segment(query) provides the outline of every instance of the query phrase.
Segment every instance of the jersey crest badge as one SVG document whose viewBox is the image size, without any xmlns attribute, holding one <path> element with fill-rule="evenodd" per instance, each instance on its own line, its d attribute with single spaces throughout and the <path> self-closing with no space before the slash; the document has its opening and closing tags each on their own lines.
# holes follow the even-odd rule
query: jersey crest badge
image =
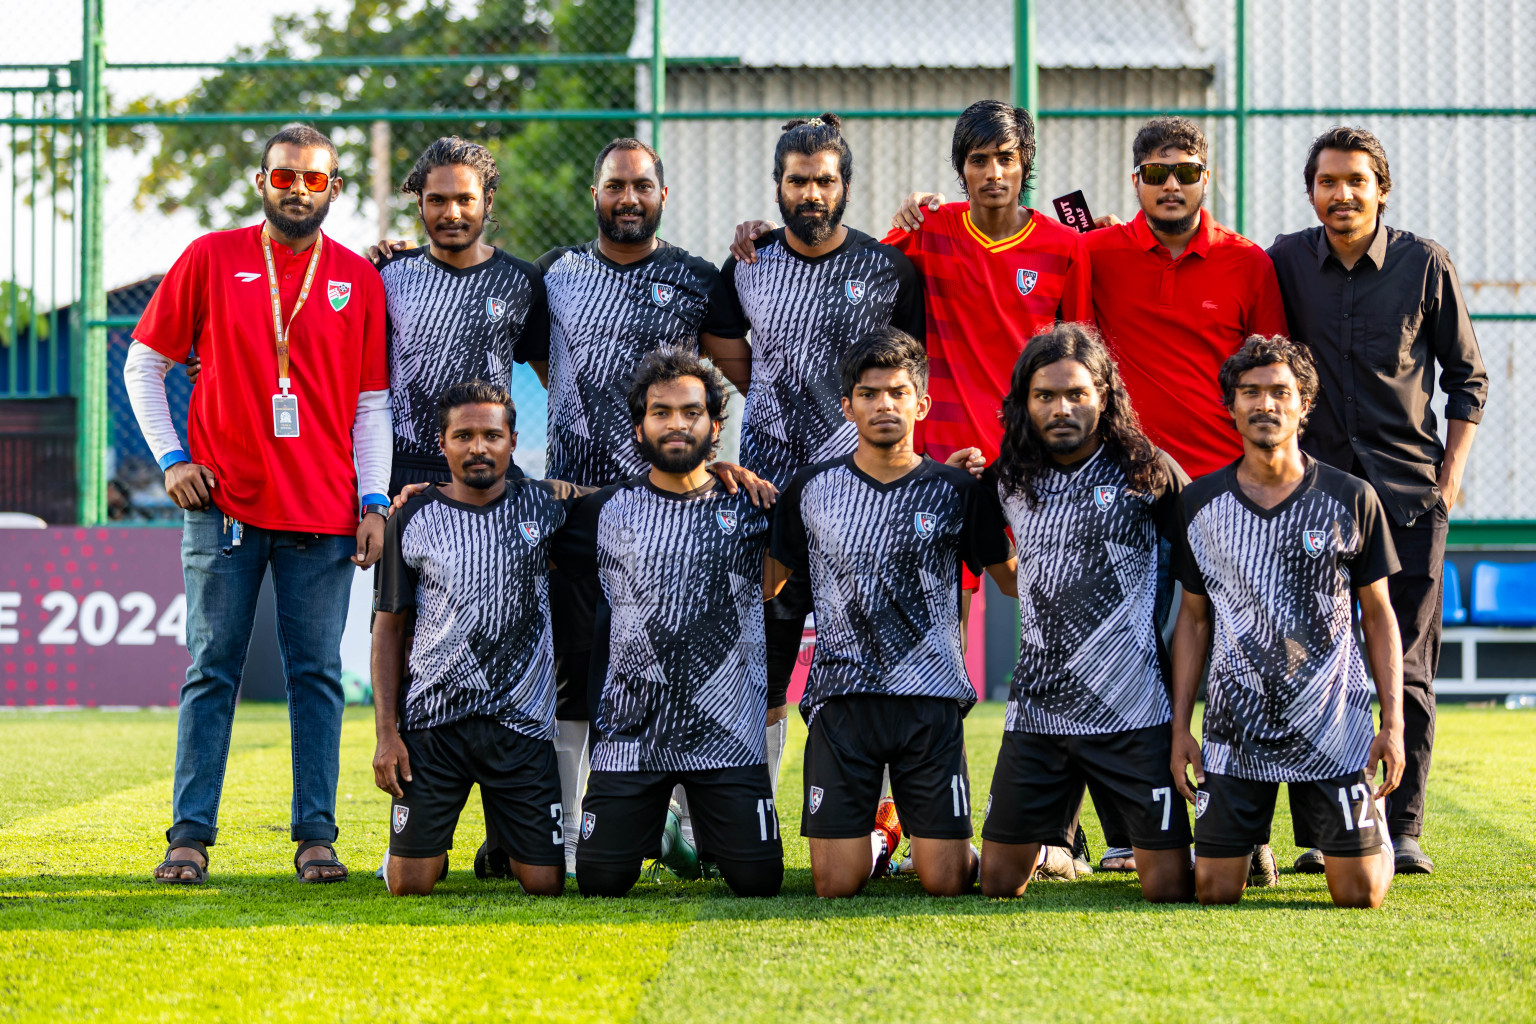
<svg viewBox="0 0 1536 1024">
<path fill-rule="evenodd" d="M 1317 529 L 1310 529 L 1303 532 L 1303 547 L 1307 554 L 1314 558 L 1319 557 L 1325 549 L 1325 534 L 1323 530 Z"/>
<path fill-rule="evenodd" d="M 393 831 L 397 834 L 401 833 L 406 825 L 409 813 L 409 808 L 401 805 L 393 805 L 393 810 L 392 823 Z"/>
<path fill-rule="evenodd" d="M 1016 284 L 1021 296 L 1028 296 L 1033 290 L 1038 280 L 1038 274 L 1035 270 L 1019 269 L 1016 276 Z"/>
<path fill-rule="evenodd" d="M 1196 792 L 1196 819 L 1200 818 L 1206 811 L 1208 807 L 1210 799 L 1210 795 L 1209 791 L 1200 790 Z"/>
<path fill-rule="evenodd" d="M 1095 485 L 1093 492 L 1094 504 L 1101 510 L 1107 510 L 1111 508 L 1117 495 L 1117 487 L 1110 485 Z"/>
<path fill-rule="evenodd" d="M 931 513 L 917 512 L 914 515 L 914 527 L 918 536 L 923 539 L 927 539 L 934 533 L 937 526 L 937 516 Z"/>
<path fill-rule="evenodd" d="M 531 547 L 535 546 L 539 543 L 541 536 L 540 524 L 535 521 L 526 521 L 518 524 L 520 534 L 526 543 Z"/>
<path fill-rule="evenodd" d="M 865 296 L 866 292 L 866 283 L 858 280 L 849 280 L 845 282 L 845 294 L 850 303 L 857 304 L 861 302 Z"/>
<path fill-rule="evenodd" d="M 595 813 L 589 812 L 583 812 L 581 832 L 583 839 L 589 839 L 594 831 L 596 818 Z"/>
<path fill-rule="evenodd" d="M 824 796 L 824 792 L 821 787 L 813 786 L 810 789 L 810 814 L 816 814 L 822 804 Z"/>
<path fill-rule="evenodd" d="M 669 284 L 658 282 L 651 285 L 651 299 L 658 307 L 665 307 L 673 297 L 675 289 Z"/>
<path fill-rule="evenodd" d="M 718 525 L 725 534 L 733 534 L 737 526 L 738 520 L 738 514 L 736 510 L 721 509 L 716 511 L 715 517 Z"/>
<path fill-rule="evenodd" d="M 339 312 L 347 305 L 350 298 L 352 287 L 351 283 L 332 280 L 328 282 L 327 293 L 330 303 L 335 311 Z"/>
<path fill-rule="evenodd" d="M 505 313 L 506 305 L 505 301 L 492 297 L 487 297 L 486 302 L 486 309 L 488 317 L 493 322 L 500 321 Z"/>
</svg>

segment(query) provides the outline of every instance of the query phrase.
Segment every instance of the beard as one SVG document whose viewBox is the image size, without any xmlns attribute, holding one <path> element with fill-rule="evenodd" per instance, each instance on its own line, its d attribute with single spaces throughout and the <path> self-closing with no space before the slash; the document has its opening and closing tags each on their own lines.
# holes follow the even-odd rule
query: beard
<svg viewBox="0 0 1536 1024">
<path fill-rule="evenodd" d="M 461 468 L 461 482 L 467 486 L 477 490 L 488 490 L 495 486 L 500 478 L 496 473 L 494 463 L 489 460 L 476 458 L 465 462 Z"/>
<path fill-rule="evenodd" d="M 600 232 L 610 241 L 622 244 L 628 244 L 646 241 L 657 233 L 662 213 L 659 207 L 652 213 L 647 215 L 643 207 L 637 204 L 615 206 L 611 214 L 607 213 L 599 206 L 596 212 Z M 632 225 L 620 225 L 617 221 L 617 217 L 622 214 L 638 214 L 643 218 L 639 223 Z"/>
<path fill-rule="evenodd" d="M 1168 219 L 1148 215 L 1147 220 L 1153 229 L 1163 234 L 1177 236 L 1192 230 L 1198 222 L 1201 208 L 1197 205 L 1192 212 L 1180 218 Z"/>
<path fill-rule="evenodd" d="M 294 209 L 286 198 L 281 202 L 274 202 L 268 192 L 264 188 L 262 199 L 264 214 L 271 225 L 287 238 L 298 239 L 305 237 L 318 230 L 328 214 L 330 203 L 328 197 L 324 203 L 315 203 L 306 215 L 292 216 L 285 209 Z"/>
<path fill-rule="evenodd" d="M 664 451 L 648 437 L 644 437 L 637 442 L 638 452 L 643 459 L 662 472 L 680 475 L 691 472 L 703 463 L 707 457 L 712 443 L 708 436 L 701 438 L 687 435 L 692 444 L 681 451 Z M 667 434 L 660 439 L 662 444 L 678 435 Z"/>
<path fill-rule="evenodd" d="M 1047 452 L 1055 456 L 1063 456 L 1071 454 L 1081 448 L 1098 429 L 1098 421 L 1088 425 L 1073 420 L 1072 425 L 1075 429 L 1065 434 L 1059 434 L 1052 430 L 1038 431 L 1042 445 Z"/>
<path fill-rule="evenodd" d="M 846 209 L 847 200 L 846 191 L 839 199 L 838 204 L 830 209 L 823 203 L 802 203 L 791 209 L 781 198 L 778 205 L 787 230 L 791 232 L 807 246 L 814 247 L 823 243 L 837 230 Z"/>
<path fill-rule="evenodd" d="M 429 235 L 434 245 L 447 252 L 459 252 L 466 251 L 477 243 L 484 234 L 485 226 L 484 218 L 477 222 L 466 222 L 470 230 L 461 235 L 457 241 L 442 241 L 429 229 Z"/>
</svg>

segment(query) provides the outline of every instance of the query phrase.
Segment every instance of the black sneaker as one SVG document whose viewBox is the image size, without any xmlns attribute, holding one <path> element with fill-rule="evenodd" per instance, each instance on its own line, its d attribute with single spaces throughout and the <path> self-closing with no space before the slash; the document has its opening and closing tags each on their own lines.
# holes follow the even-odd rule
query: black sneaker
<svg viewBox="0 0 1536 1024">
<path fill-rule="evenodd" d="M 1293 864 L 1293 871 L 1302 874 L 1317 874 L 1324 873 L 1325 869 L 1324 854 L 1318 849 L 1312 848 L 1299 855 Z"/>
<path fill-rule="evenodd" d="M 489 850 L 487 838 L 477 850 L 474 861 L 474 873 L 477 878 L 483 880 L 492 878 L 509 879 L 513 877 L 509 855 L 501 849 Z"/>
<path fill-rule="evenodd" d="M 1392 839 L 1395 857 L 1395 873 L 1400 874 L 1430 874 L 1435 869 L 1432 860 L 1424 854 L 1418 843 L 1418 837 L 1406 836 L 1399 836 Z"/>
<path fill-rule="evenodd" d="M 1271 848 L 1266 844 L 1255 849 L 1251 859 L 1249 887 L 1272 887 L 1279 883 L 1277 861 Z"/>
</svg>

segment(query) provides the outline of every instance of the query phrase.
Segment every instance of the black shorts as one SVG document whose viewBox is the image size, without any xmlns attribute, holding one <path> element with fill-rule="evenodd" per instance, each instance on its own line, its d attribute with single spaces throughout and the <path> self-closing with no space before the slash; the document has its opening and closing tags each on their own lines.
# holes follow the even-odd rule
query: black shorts
<svg viewBox="0 0 1536 1024">
<path fill-rule="evenodd" d="M 1359 857 L 1373 854 L 1388 840 L 1384 822 L 1380 818 L 1367 771 L 1363 770 L 1326 780 L 1287 783 L 1296 845 L 1305 848 L 1317 848 L 1329 857 Z M 1196 856 L 1217 858 L 1248 856 L 1256 846 L 1268 843 L 1279 783 L 1207 773 L 1205 782 L 1198 788 L 1194 829 Z"/>
<path fill-rule="evenodd" d="M 786 705 L 788 687 L 800 655 L 805 621 L 812 608 L 811 589 L 808 573 L 792 573 L 776 597 L 764 604 L 767 675 L 767 707 L 771 709 Z"/>
<path fill-rule="evenodd" d="M 557 569 L 551 569 L 547 576 L 557 694 L 556 719 L 564 721 L 589 721 L 597 704 L 590 676 L 591 656 L 597 621 L 597 606 L 601 596 L 600 583 L 595 576 L 572 576 Z M 601 693 L 601 680 L 597 680 L 597 693 Z"/>
<path fill-rule="evenodd" d="M 578 872 L 582 862 L 629 867 L 659 854 L 670 796 L 676 785 L 683 785 L 700 860 L 746 863 L 768 861 L 782 862 L 783 854 L 771 780 L 765 763 L 749 766 L 678 772 L 591 771 L 582 803 L 580 842 L 577 848 Z"/>
<path fill-rule="evenodd" d="M 1071 847 L 1075 841 L 1085 785 L 1102 817 L 1107 808 L 1122 821 L 1134 847 L 1152 851 L 1187 847 L 1192 840 L 1184 798 L 1176 791 L 1170 770 L 1171 732 L 1168 723 L 1134 730 L 1100 735 L 1050 735 L 1013 731 L 1004 733 L 984 818 L 982 840 L 1013 844 L 1039 843 Z"/>
<path fill-rule="evenodd" d="M 804 797 L 801 832 L 805 837 L 831 839 L 865 837 L 873 830 L 885 769 L 889 766 L 893 794 L 905 834 L 932 839 L 969 839 L 973 834 L 962 713 L 957 700 L 933 697 L 874 695 L 850 695 L 830 699 L 816 710 L 810 724 L 804 759 Z"/>
<path fill-rule="evenodd" d="M 429 729 L 407 731 L 401 734 L 410 758 L 412 781 L 400 780 L 404 795 L 391 801 L 390 854 L 410 858 L 432 858 L 451 850 L 455 829 L 473 783 L 480 785 L 489 841 L 519 863 L 530 865 L 564 865 L 563 807 L 554 743 L 525 736 L 488 718 L 472 717 Z"/>
</svg>

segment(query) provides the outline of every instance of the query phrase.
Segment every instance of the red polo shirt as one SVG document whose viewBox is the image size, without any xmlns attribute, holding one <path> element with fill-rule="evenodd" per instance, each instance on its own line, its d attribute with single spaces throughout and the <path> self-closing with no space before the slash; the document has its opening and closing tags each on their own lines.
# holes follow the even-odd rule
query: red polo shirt
<svg viewBox="0 0 1536 1024">
<path fill-rule="evenodd" d="M 181 364 L 195 346 L 203 366 L 188 409 L 190 459 L 211 469 L 217 479 L 212 498 L 221 511 L 246 524 L 268 529 L 343 535 L 356 532 L 359 510 L 351 433 L 360 392 L 388 389 L 384 291 L 378 273 L 366 259 L 326 237 L 309 295 L 290 327 L 290 390 L 298 399 L 300 437 L 274 437 L 272 396 L 279 391 L 275 338 L 260 225 L 205 235 L 191 244 L 161 281 L 133 333 L 136 340 Z M 296 302 L 314 249 L 297 253 L 273 241 L 272 246 L 285 322 Z"/>
<path fill-rule="evenodd" d="M 1242 455 L 1241 440 L 1222 402 L 1217 377 L 1221 365 L 1251 334 L 1289 335 L 1276 275 L 1268 254 L 1255 243 L 1218 224 L 1202 209 L 1199 229 L 1177 260 L 1154 237 L 1142 212 L 1127 224 L 1093 230 L 1085 236 L 1090 257 L 1095 321 L 1113 350 L 1132 403 L 1148 435 L 1194 478 L 1214 472 Z"/>
</svg>

